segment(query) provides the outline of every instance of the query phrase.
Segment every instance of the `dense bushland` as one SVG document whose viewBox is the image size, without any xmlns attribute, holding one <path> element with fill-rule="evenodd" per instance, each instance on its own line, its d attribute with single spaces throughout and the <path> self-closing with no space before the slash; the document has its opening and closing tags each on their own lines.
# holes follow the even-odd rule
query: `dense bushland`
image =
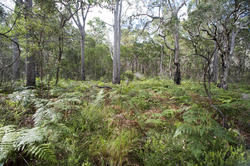
<svg viewBox="0 0 250 166">
<path fill-rule="evenodd" d="M 185 80 L 181 86 L 177 86 L 169 80 L 153 79 L 145 79 L 129 82 L 122 82 L 120 86 L 108 83 L 93 81 L 84 82 L 68 80 L 61 80 L 58 86 L 47 88 L 38 86 L 35 90 L 24 87 L 19 83 L 11 87 L 4 87 L 0 89 L 0 163 L 20 165 L 58 165 L 62 166 L 75 165 L 89 166 L 94 165 L 206 165 L 249 165 L 249 153 L 246 149 L 249 144 L 249 126 L 250 104 L 249 99 L 242 98 L 243 93 L 250 93 L 249 86 L 232 84 L 230 90 L 224 91 L 211 84 L 211 91 L 213 98 L 213 104 L 225 114 L 225 126 L 222 125 L 222 119 L 216 111 L 210 105 L 202 84 Z"/>
</svg>

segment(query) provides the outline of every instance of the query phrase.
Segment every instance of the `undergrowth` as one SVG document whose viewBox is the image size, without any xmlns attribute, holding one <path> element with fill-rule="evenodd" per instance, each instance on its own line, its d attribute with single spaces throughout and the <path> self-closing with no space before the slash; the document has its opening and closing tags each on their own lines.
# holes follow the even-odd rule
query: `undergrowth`
<svg viewBox="0 0 250 166">
<path fill-rule="evenodd" d="M 112 166 L 127 165 L 144 165 L 148 166 L 159 165 L 214 165 L 219 166 L 240 164 L 245 165 L 249 164 L 249 156 L 246 152 L 246 144 L 249 145 L 249 128 L 250 102 L 241 98 L 242 93 L 250 93 L 249 88 L 243 85 L 239 91 L 233 88 L 226 91 L 216 88 L 213 84 L 211 89 L 213 104 L 221 110 L 226 117 L 226 127 L 221 126 L 222 120 L 215 110 L 210 107 L 208 100 L 201 84 L 185 80 L 181 86 L 176 86 L 170 80 L 148 79 L 141 81 L 122 82 L 120 86 L 109 83 L 97 82 L 60 81 L 58 86 L 47 89 L 36 89 L 14 88 L 8 92 L 0 93 L 0 147 L 0 164 L 13 162 L 17 165 L 21 162 L 31 165 L 58 165 L 62 166 L 75 165 L 89 166 L 94 165 L 108 165 Z"/>
</svg>

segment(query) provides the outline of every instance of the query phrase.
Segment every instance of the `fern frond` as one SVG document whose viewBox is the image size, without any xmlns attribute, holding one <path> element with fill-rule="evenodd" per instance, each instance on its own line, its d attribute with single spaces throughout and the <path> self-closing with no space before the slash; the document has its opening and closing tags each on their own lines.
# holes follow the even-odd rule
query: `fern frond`
<svg viewBox="0 0 250 166">
<path fill-rule="evenodd" d="M 0 128 L 0 132 L 2 136 L 0 138 L 0 162 L 4 162 L 9 159 L 11 158 L 11 154 L 22 152 L 26 152 L 33 157 L 43 160 L 55 161 L 56 158 L 54 152 L 53 148 L 48 144 L 44 144 L 36 145 L 43 142 L 44 142 L 47 135 L 46 129 L 38 127 L 35 127 L 31 129 L 21 129 L 17 130 L 16 131 L 15 126 L 7 126 Z"/>
<path fill-rule="evenodd" d="M 98 107 L 98 106 L 102 105 L 103 100 L 105 95 L 104 92 L 104 91 L 102 88 L 97 95 L 96 99 L 94 100 L 93 105 L 94 107 Z"/>
<path fill-rule="evenodd" d="M 34 144 L 32 144 L 28 146 L 27 147 L 25 150 L 26 154 L 31 156 L 36 158 L 36 159 L 49 161 L 54 163 L 56 160 L 56 156 L 52 147 L 51 144 L 42 144 L 38 145 Z"/>
<path fill-rule="evenodd" d="M 23 150 L 23 148 L 27 145 L 34 144 L 32 143 L 38 142 L 42 142 L 44 140 L 45 136 L 45 134 L 40 127 L 34 127 L 36 128 L 28 129 L 23 129 L 19 131 L 20 134 L 16 141 L 16 144 L 13 146 L 15 146 L 17 150 Z"/>
</svg>

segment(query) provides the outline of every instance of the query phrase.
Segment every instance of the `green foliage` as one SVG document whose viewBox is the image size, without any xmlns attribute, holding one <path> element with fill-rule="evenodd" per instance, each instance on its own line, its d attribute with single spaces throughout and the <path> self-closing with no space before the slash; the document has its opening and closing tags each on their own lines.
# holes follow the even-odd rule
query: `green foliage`
<svg viewBox="0 0 250 166">
<path fill-rule="evenodd" d="M 51 144 L 44 144 L 45 139 L 47 134 L 44 129 L 38 128 L 38 127 L 30 129 L 22 129 L 18 130 L 17 131 L 16 126 L 7 126 L 0 128 L 0 141 L 1 139 L 0 146 L 1 153 L 0 156 L 0 162 L 5 162 L 10 159 L 14 159 L 15 160 L 16 155 L 21 153 L 27 156 L 41 160 L 49 161 L 53 163 L 56 161 L 56 157 L 53 149 Z"/>
<path fill-rule="evenodd" d="M 125 77 L 123 78 L 129 81 L 132 81 L 134 78 L 134 73 L 132 71 L 128 70 L 124 72 L 122 76 L 123 77 Z"/>
<path fill-rule="evenodd" d="M 236 120 L 246 120 L 247 101 L 240 99 L 241 95 L 237 92 L 232 90 L 225 92 L 215 87 L 213 88 L 214 102 L 228 117 L 227 123 L 231 128 L 227 129 L 221 126 L 218 114 L 210 108 L 201 85 L 184 80 L 182 86 L 176 86 L 169 80 L 149 79 L 142 81 L 133 81 L 128 84 L 124 82 L 120 85 L 113 85 L 109 83 L 97 82 L 81 82 L 69 80 L 62 80 L 57 86 L 46 91 L 43 96 L 38 90 L 20 90 L 8 95 L 1 95 L 0 103 L 5 109 L 9 109 L 14 113 L 20 108 L 17 118 L 33 119 L 30 123 L 17 126 L 9 126 L 1 122 L 0 143 L 1 157 L 0 163 L 9 160 L 15 160 L 20 154 L 31 159 L 30 164 L 34 161 L 39 165 L 73 165 L 174 165 L 228 165 L 245 164 L 247 155 L 245 151 L 243 135 L 237 129 L 239 125 Z M 6 124 L 14 124 L 3 113 Z M 245 132 L 249 129 L 240 126 Z M 107 86 L 112 88 L 100 88 Z"/>
</svg>

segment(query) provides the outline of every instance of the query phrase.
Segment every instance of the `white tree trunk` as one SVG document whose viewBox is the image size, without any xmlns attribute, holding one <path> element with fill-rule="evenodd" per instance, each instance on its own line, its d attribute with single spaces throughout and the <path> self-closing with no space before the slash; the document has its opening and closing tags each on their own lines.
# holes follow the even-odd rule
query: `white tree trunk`
<svg viewBox="0 0 250 166">
<path fill-rule="evenodd" d="M 119 84 L 120 82 L 120 50 L 121 32 L 121 16 L 122 4 L 122 0 L 116 0 L 115 8 L 114 13 L 114 47 L 113 52 L 114 50 L 113 57 L 113 78 L 112 82 L 115 84 Z"/>
<path fill-rule="evenodd" d="M 229 40 L 228 38 L 229 41 L 224 41 L 228 43 L 227 48 L 229 48 L 229 51 L 226 51 L 226 55 L 224 55 L 224 65 L 222 66 L 222 70 L 223 72 L 221 76 L 221 80 L 220 85 L 224 90 L 228 89 L 228 78 L 230 67 L 231 60 L 234 54 L 235 42 L 236 37 L 239 31 L 240 30 L 232 30 L 231 36 Z"/>
</svg>

